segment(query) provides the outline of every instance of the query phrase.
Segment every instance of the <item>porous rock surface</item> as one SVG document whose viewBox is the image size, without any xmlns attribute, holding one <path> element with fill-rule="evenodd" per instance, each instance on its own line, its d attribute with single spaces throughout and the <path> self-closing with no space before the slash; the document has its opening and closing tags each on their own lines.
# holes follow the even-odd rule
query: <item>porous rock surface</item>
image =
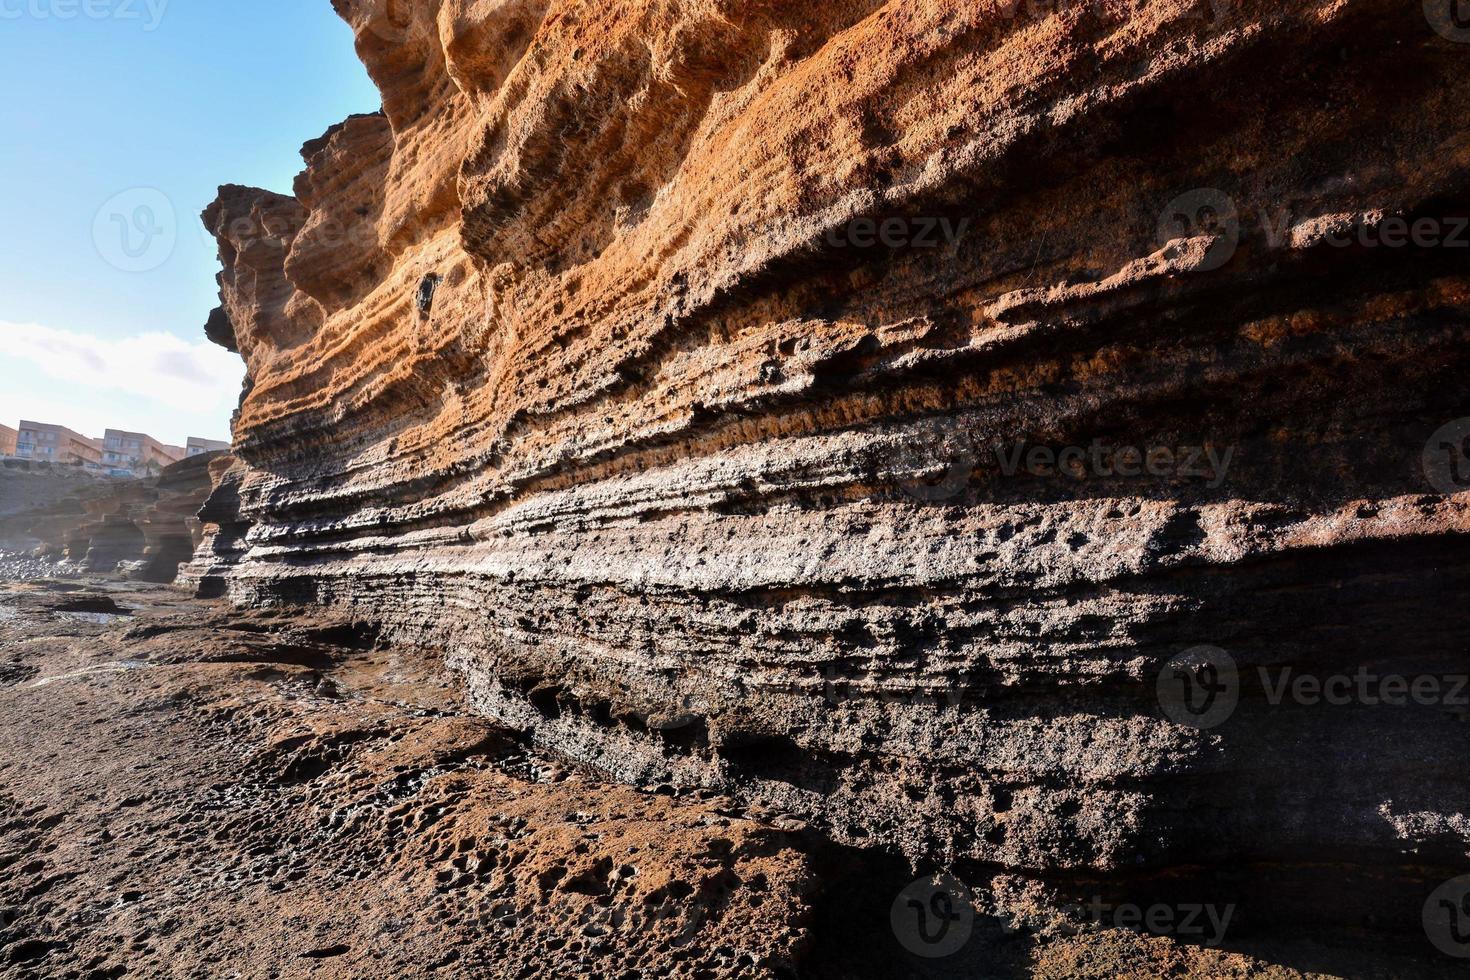
<svg viewBox="0 0 1470 980">
<path fill-rule="evenodd" d="M 1025 911 L 1029 927 L 977 912 L 965 949 L 943 960 L 926 957 L 891 926 L 891 904 L 914 875 L 904 861 L 838 846 L 788 821 L 771 820 L 707 789 L 617 785 L 555 753 L 525 747 L 515 733 L 474 713 L 436 651 L 385 645 L 371 625 L 318 612 L 240 611 L 197 601 L 170 587 L 95 581 L 0 584 L 0 871 L 0 978 L 22 980 L 208 977 L 357 978 L 765 978 L 769 980 L 1113 978 L 1191 977 L 1302 980 L 1324 976 L 1457 977 L 1457 969 L 1420 971 L 1413 960 L 1348 948 L 1290 956 L 1279 946 L 1251 954 L 1184 944 L 1049 913 L 1027 882 L 1011 882 L 1011 909 Z"/>
<path fill-rule="evenodd" d="M 250 373 L 235 432 L 239 466 L 221 483 L 228 543 L 206 556 L 210 582 L 238 605 L 326 604 L 402 642 L 443 649 L 481 711 L 542 744 L 626 781 L 707 787 L 806 821 L 845 845 L 1067 887 L 1148 892 L 1183 882 L 1240 905 L 1245 930 L 1287 921 L 1414 936 L 1427 890 L 1468 868 L 1464 710 L 1274 704 L 1251 682 L 1229 722 L 1203 731 L 1161 712 L 1155 682 L 1170 659 L 1203 643 L 1228 651 L 1249 681 L 1258 667 L 1441 675 L 1463 667 L 1470 495 L 1432 436 L 1469 412 L 1465 251 L 1383 236 L 1395 221 L 1451 229 L 1470 203 L 1470 48 L 1434 31 L 1419 4 L 1372 0 L 1145 0 L 1075 4 L 742 0 L 435 0 L 390 4 L 335 0 L 383 97 L 383 112 L 351 118 L 308 145 L 294 198 L 230 185 L 204 215 L 220 242 L 222 304 L 209 333 L 241 353 Z M 1006 465 L 1013 449 L 1103 448 L 1064 471 Z M 1175 459 L 1123 476 L 1110 453 L 1124 446 Z"/>
<path fill-rule="evenodd" d="M 6 978 L 482 976 L 788 976 L 805 942 L 814 884 L 809 858 L 785 835 L 706 799 L 676 799 L 612 784 L 525 751 L 502 729 L 465 711 L 436 659 L 422 651 L 381 649 L 354 623 L 240 616 L 200 607 L 176 591 L 72 586 L 66 589 L 0 583 L 0 923 L 0 975 Z"/>
</svg>

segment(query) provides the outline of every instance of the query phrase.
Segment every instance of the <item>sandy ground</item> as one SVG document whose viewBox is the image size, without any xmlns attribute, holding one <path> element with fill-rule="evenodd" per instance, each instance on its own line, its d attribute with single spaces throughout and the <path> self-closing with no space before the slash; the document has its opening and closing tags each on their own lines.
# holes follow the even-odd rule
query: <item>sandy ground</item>
<svg viewBox="0 0 1470 980">
<path fill-rule="evenodd" d="M 435 653 L 383 648 L 359 625 L 266 612 L 238 613 L 158 587 L 53 581 L 0 587 L 0 977 L 612 977 L 1180 977 L 1430 976 L 1417 968 L 1368 965 L 1350 949 L 1215 950 L 1121 930 L 1013 930 L 983 913 L 965 924 L 966 942 L 937 958 L 892 913 L 914 871 L 891 858 L 843 851 L 770 814 L 751 814 L 711 794 L 617 785 L 521 745 L 513 735 L 469 714 Z"/>
</svg>

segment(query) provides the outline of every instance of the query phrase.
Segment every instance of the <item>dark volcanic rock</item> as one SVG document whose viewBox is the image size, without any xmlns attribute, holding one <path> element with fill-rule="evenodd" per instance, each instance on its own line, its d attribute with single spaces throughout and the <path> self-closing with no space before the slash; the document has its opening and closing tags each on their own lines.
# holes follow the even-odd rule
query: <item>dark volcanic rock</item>
<svg viewBox="0 0 1470 980">
<path fill-rule="evenodd" d="M 915 873 L 903 861 L 833 845 L 788 816 L 754 811 L 728 798 L 665 785 L 641 790 L 609 782 L 555 754 L 523 746 L 511 731 L 475 715 L 432 651 L 386 646 L 370 627 L 319 613 L 237 612 L 136 583 L 39 588 L 0 583 L 0 974 L 18 980 L 64 977 L 297 976 L 426 978 L 449 976 L 515 980 L 531 977 L 808 978 L 1154 978 L 1460 977 L 1457 964 L 1425 968 L 1406 952 L 1249 942 L 1220 949 L 1143 935 L 1048 910 L 1034 885 L 1002 875 L 982 898 L 954 956 L 929 957 L 901 915 Z"/>
<path fill-rule="evenodd" d="M 602 782 L 514 744 L 508 733 L 466 710 L 431 653 L 382 649 L 351 623 L 226 615 L 168 591 L 138 587 L 62 595 L 0 583 L 0 870 L 0 974 L 7 978 L 241 976 L 433 977 L 628 976 L 789 976 L 806 940 L 816 882 L 797 838 L 746 817 L 726 817 L 715 800 L 672 799 Z M 127 621 L 97 610 L 118 609 L 116 598 L 136 614 Z"/>
<path fill-rule="evenodd" d="M 246 473 L 244 466 L 233 456 L 223 455 L 211 460 L 209 467 L 211 489 L 190 527 L 197 525 L 197 542 L 192 560 L 179 568 L 178 584 L 193 588 L 201 598 L 219 598 L 227 592 L 226 572 L 246 553 L 245 538 L 251 524 L 240 515 L 240 484 Z"/>
<path fill-rule="evenodd" d="M 357 117 L 308 145 L 296 199 L 230 186 L 205 216 L 220 242 L 222 302 L 250 374 L 235 433 L 240 464 L 216 492 L 226 516 L 197 573 L 240 605 L 325 604 L 401 640 L 443 649 L 482 711 L 531 739 L 629 781 L 706 787 L 808 822 L 846 845 L 1079 893 L 1159 895 L 1181 885 L 1242 907 L 1251 927 L 1366 929 L 1424 945 L 1419 913 L 1435 884 L 1468 871 L 1464 713 L 1445 698 L 1396 707 L 1355 695 L 1339 706 L 1272 694 L 1279 675 L 1439 677 L 1463 673 L 1470 493 L 1464 475 L 1469 274 L 1454 239 L 1470 206 L 1469 48 L 1435 32 L 1418 3 L 1313 0 L 1060 5 L 889 3 L 420 2 L 400 8 L 337 0 L 384 95 L 384 116 Z M 1242 681 L 1207 728 L 1170 710 L 1173 684 L 1222 679 L 1175 663 L 1203 646 Z"/>
</svg>

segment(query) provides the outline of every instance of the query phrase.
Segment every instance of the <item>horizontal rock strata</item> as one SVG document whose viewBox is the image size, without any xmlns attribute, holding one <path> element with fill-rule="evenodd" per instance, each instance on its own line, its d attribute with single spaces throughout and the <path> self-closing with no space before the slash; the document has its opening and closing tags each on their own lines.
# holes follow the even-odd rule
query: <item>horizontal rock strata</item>
<svg viewBox="0 0 1470 980">
<path fill-rule="evenodd" d="M 215 488 L 210 468 L 217 460 L 229 461 L 227 453 L 201 454 L 165 467 L 158 475 L 139 479 L 112 479 L 56 468 L 30 470 L 19 467 L 0 470 L 0 495 L 5 505 L 0 514 L 0 546 L 21 547 L 67 568 L 93 574 L 115 574 L 153 583 L 173 583 L 184 563 L 192 562 L 205 537 L 195 515 Z"/>
<path fill-rule="evenodd" d="M 815 823 L 841 843 L 1088 887 L 1149 888 L 1187 876 L 1272 914 L 1414 932 L 1426 885 L 1467 870 L 1465 712 L 1450 705 L 1274 705 L 1258 670 L 1443 676 L 1465 670 L 1467 487 L 1465 476 L 1467 277 L 1470 49 L 1436 31 L 1419 5 L 1375 0 L 1152 0 L 1056 5 L 857 0 L 821 4 L 423 0 L 398 6 L 337 0 L 385 103 L 309 142 L 294 197 L 227 186 L 204 218 L 220 241 L 222 306 L 208 332 L 241 352 L 250 374 L 235 433 L 240 466 L 220 487 L 208 578 L 239 604 L 321 603 L 379 624 L 388 638 L 442 649 L 484 711 L 540 742 L 625 779 L 709 786 Z M 1172 659 L 1203 644 L 1229 653 L 1242 677 L 1239 708 L 1216 728 L 1182 723 L 1159 706 L 1158 679 Z"/>
</svg>

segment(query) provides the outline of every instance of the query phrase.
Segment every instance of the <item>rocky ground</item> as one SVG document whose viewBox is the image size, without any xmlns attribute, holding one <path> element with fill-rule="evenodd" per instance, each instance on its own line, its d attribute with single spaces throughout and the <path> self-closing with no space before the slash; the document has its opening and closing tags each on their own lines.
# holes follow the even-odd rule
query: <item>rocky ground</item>
<svg viewBox="0 0 1470 980">
<path fill-rule="evenodd" d="M 354 624 L 266 611 L 239 613 L 156 586 L 50 581 L 0 585 L 0 977 L 152 977 L 788 977 L 1433 976 L 1417 956 L 1261 936 L 1220 945 L 1103 927 L 1050 911 L 1040 886 L 973 875 L 974 905 L 937 944 L 908 924 L 905 898 L 916 895 L 943 914 L 906 864 L 830 845 L 789 816 L 747 812 L 730 800 L 661 786 L 620 786 L 521 745 L 515 736 L 470 714 L 436 653 L 388 647 Z"/>
</svg>

